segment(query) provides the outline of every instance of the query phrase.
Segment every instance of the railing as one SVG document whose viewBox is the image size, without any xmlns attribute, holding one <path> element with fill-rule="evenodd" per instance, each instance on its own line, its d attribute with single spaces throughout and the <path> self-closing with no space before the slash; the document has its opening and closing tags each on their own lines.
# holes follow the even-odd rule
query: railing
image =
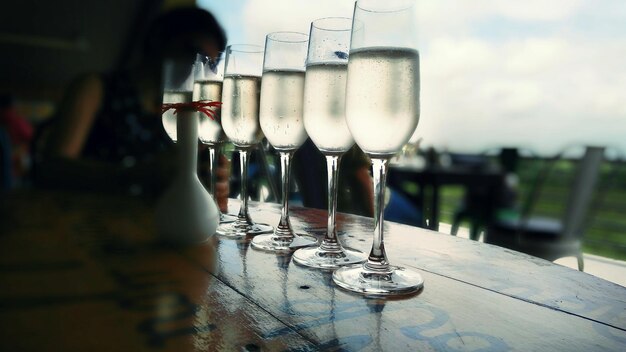
<svg viewBox="0 0 626 352">
<path fill-rule="evenodd" d="M 626 204 L 626 162 L 607 161 L 602 165 L 599 183 L 592 209 L 588 217 L 588 223 L 584 237 L 584 246 L 585 252 L 622 260 L 626 260 Z M 563 159 L 558 161 L 545 183 L 535 208 L 534 214 L 555 217 L 560 217 L 563 213 L 575 167 L 575 160 L 569 159 Z M 522 201 L 529 190 L 539 169 L 548 159 L 536 158 L 522 158 L 518 167 L 519 187 L 518 199 Z M 441 213 L 442 222 L 450 222 L 455 209 L 460 202 L 464 191 L 458 187 L 444 187 L 442 192 Z"/>
</svg>

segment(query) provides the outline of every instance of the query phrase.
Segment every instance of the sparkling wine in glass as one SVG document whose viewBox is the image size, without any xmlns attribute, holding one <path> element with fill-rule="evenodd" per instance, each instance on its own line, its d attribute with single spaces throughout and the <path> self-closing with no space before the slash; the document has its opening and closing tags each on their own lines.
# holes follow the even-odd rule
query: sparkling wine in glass
<svg viewBox="0 0 626 352">
<path fill-rule="evenodd" d="M 194 65 L 190 64 L 184 64 L 169 60 L 163 66 L 163 104 L 188 103 L 192 102 L 192 92 L 194 75 L 192 71 Z M 177 119 L 175 109 L 171 109 L 162 114 L 162 124 L 167 134 L 175 144 L 177 141 Z"/>
<path fill-rule="evenodd" d="M 372 159 L 374 190 L 374 241 L 366 263 L 338 269 L 333 274 L 333 279 L 336 284 L 345 289 L 367 295 L 384 296 L 414 293 L 423 288 L 423 280 L 419 273 L 406 268 L 390 265 L 384 248 L 384 195 L 388 161 L 409 140 L 419 120 L 419 56 L 416 46 L 415 0 L 359 0 L 355 3 L 346 92 L 346 116 L 349 128 L 357 144 Z"/>
<path fill-rule="evenodd" d="M 195 78 L 192 97 L 193 101 L 202 101 L 221 102 L 223 77 L 224 67 L 224 63 L 220 56 L 213 58 L 198 54 L 194 66 L 194 76 Z M 209 192 L 213 197 L 217 204 L 217 197 L 215 193 L 216 176 L 215 171 L 218 167 L 218 160 L 223 143 L 227 141 L 221 125 L 221 109 L 219 108 L 213 108 L 214 114 L 211 118 L 202 112 L 198 112 L 199 123 L 198 132 L 198 136 L 200 141 L 207 146 L 209 153 Z M 220 211 L 220 223 L 234 222 L 238 217 L 229 214 L 225 214 Z"/>
<path fill-rule="evenodd" d="M 243 237 L 247 235 L 254 235 L 273 231 L 273 227 L 266 224 L 261 224 L 253 222 L 249 215 L 248 206 L 247 181 L 248 169 L 248 152 L 259 143 L 263 137 L 259 122 L 259 103 L 261 79 L 263 60 L 263 48 L 255 45 L 231 45 L 226 48 L 225 72 L 222 90 L 222 101 L 221 112 L 222 126 L 226 135 L 234 145 L 239 154 L 241 177 L 241 205 L 236 222 L 222 224 L 218 227 L 217 234 L 228 237 Z"/>
<path fill-rule="evenodd" d="M 304 122 L 307 133 L 319 150 L 325 155 L 328 174 L 328 209 L 327 232 L 319 247 L 297 249 L 292 258 L 296 263 L 314 268 L 327 269 L 336 269 L 342 266 L 363 262 L 366 258 L 365 254 L 359 251 L 343 247 L 337 236 L 335 220 L 337 204 L 337 191 L 339 166 L 342 155 L 353 146 L 354 141 L 347 126 L 345 115 L 345 93 L 347 74 L 348 55 L 352 22 L 350 18 L 322 18 L 311 23 L 310 38 L 306 67 L 304 95 Z"/>
<path fill-rule="evenodd" d="M 191 103 L 194 77 L 193 67 L 193 57 L 189 65 L 172 59 L 168 60 L 163 64 L 163 104 L 168 104 Z M 165 131 L 170 138 L 175 144 L 178 139 L 177 126 L 176 109 L 169 109 L 161 115 L 161 122 Z"/>
<path fill-rule="evenodd" d="M 176 103 L 188 103 L 192 101 L 192 92 L 181 90 L 169 89 L 163 92 L 163 104 Z M 167 134 L 171 140 L 175 143 L 177 142 L 177 120 L 174 109 L 169 110 L 162 114 L 162 124 Z"/>
<path fill-rule="evenodd" d="M 290 164 L 293 154 L 305 141 L 307 137 L 303 120 L 303 96 L 308 35 L 294 32 L 275 32 L 267 35 L 261 89 L 260 112 L 260 125 L 267 140 L 280 153 L 282 190 L 282 203 L 281 216 L 278 226 L 272 234 L 257 236 L 252 240 L 252 247 L 268 251 L 288 251 L 298 247 L 313 245 L 317 243 L 316 237 L 295 233 L 290 225 L 288 198 L 289 200 Z"/>
</svg>

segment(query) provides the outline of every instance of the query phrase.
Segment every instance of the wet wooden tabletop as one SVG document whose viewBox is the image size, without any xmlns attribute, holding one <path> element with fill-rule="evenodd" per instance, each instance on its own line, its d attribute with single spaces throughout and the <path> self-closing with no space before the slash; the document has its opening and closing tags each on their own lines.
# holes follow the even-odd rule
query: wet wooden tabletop
<svg viewBox="0 0 626 352">
<path fill-rule="evenodd" d="M 297 351 L 427 351 L 431 350 L 462 351 L 550 350 L 569 351 L 626 351 L 626 288 L 580 272 L 508 250 L 423 229 L 391 223 L 386 223 L 386 246 L 391 262 L 417 269 L 425 279 L 425 289 L 417 295 L 391 300 L 367 298 L 344 291 L 332 284 L 331 273 L 303 268 L 290 261 L 290 256 L 270 254 L 251 249 L 249 240 L 215 239 L 206 244 L 184 249 L 172 249 L 154 244 L 153 204 L 129 197 L 58 192 L 29 191 L 0 196 L 0 351 Z M 372 219 L 339 214 L 340 238 L 350 246 L 367 252 L 371 244 Z M 326 220 L 325 211 L 293 207 L 291 215 L 294 228 L 322 236 Z M 252 203 L 251 214 L 256 221 L 277 224 L 279 216 L 279 205 Z M 239 203 L 233 199 L 228 206 L 235 212 Z"/>
</svg>

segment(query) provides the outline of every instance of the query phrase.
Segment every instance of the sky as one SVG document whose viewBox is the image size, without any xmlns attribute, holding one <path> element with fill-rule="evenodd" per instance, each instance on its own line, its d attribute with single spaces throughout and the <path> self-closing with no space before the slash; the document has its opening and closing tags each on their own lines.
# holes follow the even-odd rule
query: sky
<svg viewBox="0 0 626 352">
<path fill-rule="evenodd" d="M 572 145 L 605 145 L 619 148 L 626 153 L 626 0 L 423 0 L 418 2 L 416 13 L 421 67 L 421 117 L 412 140 L 422 139 L 421 145 L 462 152 L 478 152 L 502 146 L 516 146 L 529 149 L 541 155 L 549 155 Z M 318 18 L 334 16 L 352 17 L 354 0 L 198 0 L 199 5 L 214 13 L 227 32 L 229 43 L 254 43 L 262 45 L 266 34 L 273 31 L 288 30 L 308 33 L 310 22 Z"/>
</svg>

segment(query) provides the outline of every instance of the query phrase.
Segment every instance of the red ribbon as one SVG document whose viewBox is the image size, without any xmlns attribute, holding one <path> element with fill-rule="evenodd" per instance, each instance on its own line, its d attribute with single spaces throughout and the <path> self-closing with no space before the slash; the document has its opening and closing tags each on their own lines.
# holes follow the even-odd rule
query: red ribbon
<svg viewBox="0 0 626 352">
<path fill-rule="evenodd" d="M 216 112 L 213 108 L 220 107 L 222 103 L 217 101 L 209 101 L 203 100 L 199 101 L 184 103 L 164 103 L 161 110 L 162 114 L 171 109 L 173 109 L 175 115 L 180 111 L 198 111 L 203 113 L 214 121 Z"/>
</svg>

